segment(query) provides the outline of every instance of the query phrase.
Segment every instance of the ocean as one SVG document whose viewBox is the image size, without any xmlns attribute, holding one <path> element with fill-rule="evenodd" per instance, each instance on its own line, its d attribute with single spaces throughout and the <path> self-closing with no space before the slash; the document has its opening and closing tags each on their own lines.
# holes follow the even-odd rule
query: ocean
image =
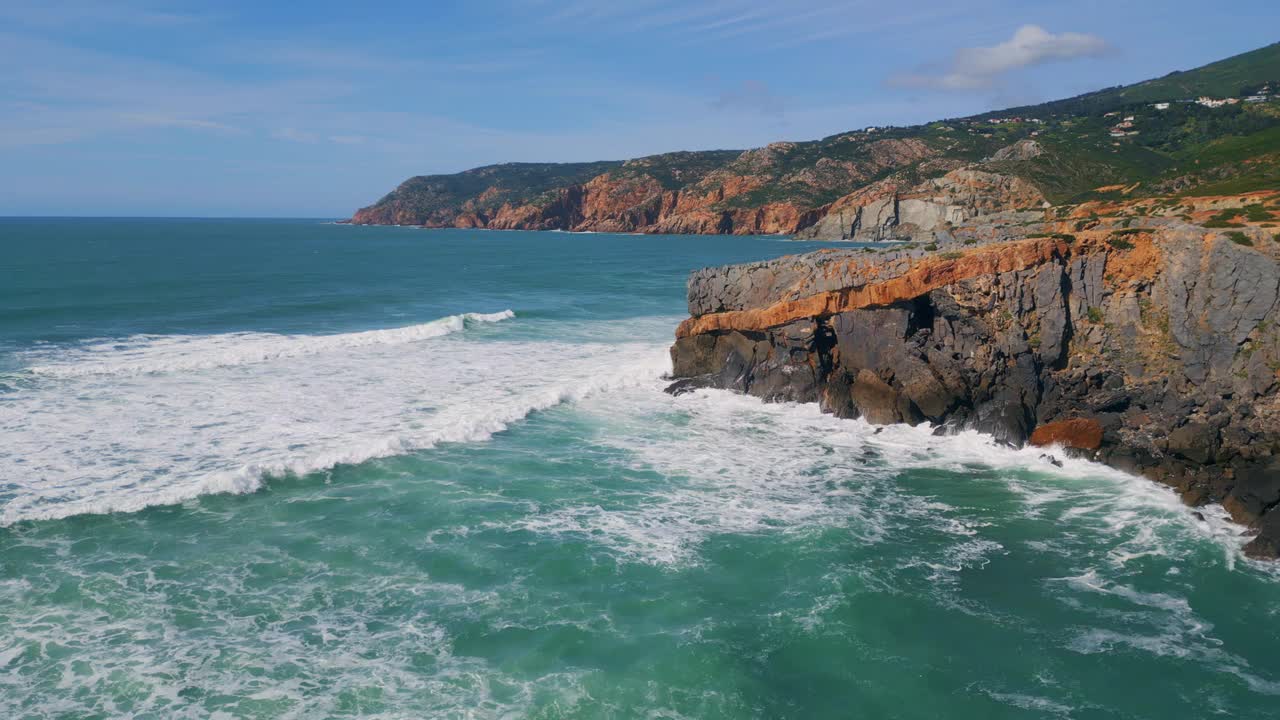
<svg viewBox="0 0 1280 720">
<path fill-rule="evenodd" d="M 774 257 L 820 247 L 771 237 L 676 237 L 352 227 L 307 220 L 0 219 L 0 718 L 1200 718 L 1280 716 L 1280 570 L 1241 557 L 1242 531 L 1212 506 L 1199 518 L 1164 487 L 1077 459 L 1052 463 L 1042 450 L 1001 448 L 975 433 L 935 438 L 928 427 L 878 427 L 720 391 L 664 394 L 674 327 L 685 316 L 684 279 L 693 268 Z"/>
</svg>

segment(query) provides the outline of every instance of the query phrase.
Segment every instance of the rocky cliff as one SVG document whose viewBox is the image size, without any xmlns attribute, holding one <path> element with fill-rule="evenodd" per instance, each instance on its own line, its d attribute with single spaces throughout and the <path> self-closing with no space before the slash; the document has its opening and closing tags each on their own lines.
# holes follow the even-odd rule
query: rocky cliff
<svg viewBox="0 0 1280 720">
<path fill-rule="evenodd" d="M 454 176 L 414 177 L 374 205 L 357 211 L 350 221 L 354 224 L 394 224 L 438 227 L 615 232 L 722 234 L 789 234 L 810 225 L 827 210 L 825 200 L 838 197 L 894 171 L 912 167 L 942 150 L 921 139 L 878 138 L 863 134 L 834 142 L 830 154 L 815 153 L 811 143 L 776 143 L 755 150 L 667 154 L 614 163 L 569 166 L 511 164 L 481 168 Z"/>
<path fill-rule="evenodd" d="M 1013 445 L 1054 444 L 1175 487 L 1191 505 L 1217 501 L 1255 534 L 1246 551 L 1258 557 L 1280 557 L 1280 241 L 1273 221 L 1280 220 L 1280 193 L 1196 199 L 1162 199 L 1149 203 L 1097 203 L 1043 210 L 1035 222 L 955 224 L 926 247 L 849 248 L 695 272 L 688 282 L 689 319 L 680 325 L 672 352 L 676 392 L 698 387 L 728 388 L 776 401 L 819 402 L 826 411 L 875 423 L 933 423 L 939 432 L 972 427 Z"/>
</svg>

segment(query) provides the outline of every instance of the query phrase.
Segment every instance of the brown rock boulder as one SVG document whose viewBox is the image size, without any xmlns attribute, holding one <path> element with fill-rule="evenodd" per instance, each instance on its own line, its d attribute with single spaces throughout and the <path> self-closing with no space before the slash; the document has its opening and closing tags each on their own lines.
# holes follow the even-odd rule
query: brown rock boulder
<svg viewBox="0 0 1280 720">
<path fill-rule="evenodd" d="M 1033 432 L 1030 439 L 1031 445 L 1042 446 L 1057 444 L 1065 447 L 1092 451 L 1101 447 L 1103 436 L 1103 428 L 1096 420 L 1083 418 L 1074 418 L 1066 420 L 1039 425 Z"/>
<path fill-rule="evenodd" d="M 916 424 L 920 422 L 919 413 L 904 396 L 869 370 L 863 369 L 856 375 L 851 392 L 853 401 L 862 417 L 872 424 L 878 425 L 902 423 Z"/>
</svg>

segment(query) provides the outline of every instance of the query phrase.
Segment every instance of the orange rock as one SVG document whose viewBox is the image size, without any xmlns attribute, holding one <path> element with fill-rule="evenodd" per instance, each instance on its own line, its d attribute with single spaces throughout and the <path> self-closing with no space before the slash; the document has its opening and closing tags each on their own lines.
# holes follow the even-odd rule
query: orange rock
<svg viewBox="0 0 1280 720">
<path fill-rule="evenodd" d="M 1095 419 L 1075 418 L 1068 420 L 1053 422 L 1038 426 L 1031 435 L 1030 441 L 1031 445 L 1042 446 L 1057 444 L 1065 447 L 1088 450 L 1096 450 L 1101 446 L 1103 433 L 1102 427 Z"/>
<path fill-rule="evenodd" d="M 901 275 L 884 281 L 812 295 L 795 300 L 779 302 L 764 308 L 715 313 L 689 318 L 681 323 L 675 335 L 679 338 L 715 331 L 751 331 L 780 326 L 797 319 L 828 316 L 856 309 L 887 306 L 900 301 L 916 298 L 933 290 L 974 277 L 1022 270 L 1066 254 L 1068 248 L 1061 239 L 1034 239 L 987 246 L 958 258 L 935 255 L 927 256 Z"/>
</svg>

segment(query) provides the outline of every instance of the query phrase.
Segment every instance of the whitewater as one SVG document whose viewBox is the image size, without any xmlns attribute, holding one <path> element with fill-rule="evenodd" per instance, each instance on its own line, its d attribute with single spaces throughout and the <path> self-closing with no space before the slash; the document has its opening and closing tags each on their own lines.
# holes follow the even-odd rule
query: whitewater
<svg viewBox="0 0 1280 720">
<path fill-rule="evenodd" d="M 266 476 L 303 475 L 394 454 L 430 448 L 441 442 L 481 442 L 529 413 L 596 392 L 658 378 L 670 363 L 658 344 L 486 343 L 481 347 L 465 342 L 427 342 L 478 324 L 509 320 L 515 314 L 507 310 L 494 313 L 469 313 L 402 328 L 317 336 L 238 333 L 224 336 L 130 337 L 117 342 L 97 340 L 52 356 L 35 351 L 29 371 L 35 377 L 16 400 L 0 407 L 0 429 L 8 439 L 0 455 L 0 476 L 19 479 L 9 487 L 0 523 L 136 510 L 153 505 L 177 503 L 206 493 L 255 491 Z"/>
<path fill-rule="evenodd" d="M 721 391 L 666 394 L 671 332 L 682 317 L 683 279 L 695 267 L 783 254 L 806 246 L 771 238 L 682 238 L 350 228 L 303 221 L 33 221 L 3 225 L 9 286 L 0 293 L 0 716 L 7 717 L 446 717 L 1100 717 L 1270 717 L 1280 698 L 1279 572 L 1240 554 L 1245 539 L 1220 508 L 1188 509 L 1165 487 L 1049 449 L 1009 449 L 973 432 L 936 437 L 930 427 L 878 426 L 823 415 L 814 405 L 771 404 Z M 84 267 L 112 267 L 108 281 Z"/>
</svg>

